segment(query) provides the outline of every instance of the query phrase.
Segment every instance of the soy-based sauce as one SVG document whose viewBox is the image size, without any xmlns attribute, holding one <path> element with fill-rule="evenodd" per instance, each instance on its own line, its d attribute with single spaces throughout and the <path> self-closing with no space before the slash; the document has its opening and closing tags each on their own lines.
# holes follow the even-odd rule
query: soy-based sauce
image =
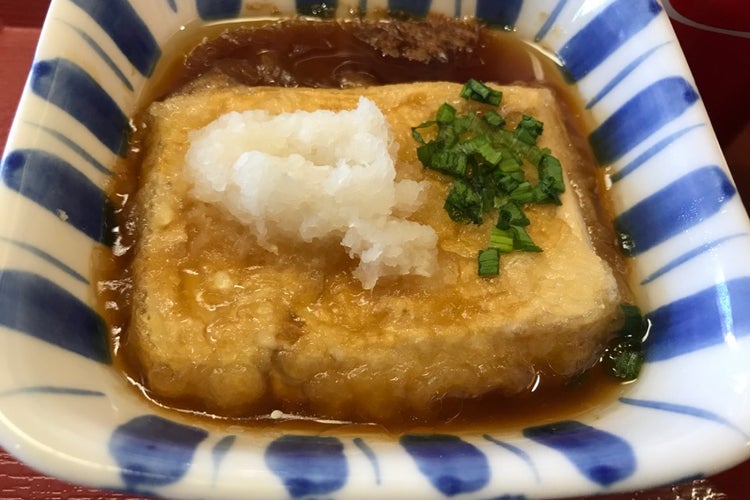
<svg viewBox="0 0 750 500">
<path fill-rule="evenodd" d="M 573 90 L 567 85 L 554 61 L 509 33 L 486 30 L 474 23 L 431 18 L 420 21 L 295 21 L 217 26 L 183 37 L 172 53 L 181 55 L 157 68 L 156 83 L 144 92 L 144 109 L 152 101 L 209 81 L 227 80 L 247 85 L 297 86 L 338 88 L 420 81 L 446 81 L 463 82 L 470 78 L 501 84 L 544 85 L 554 90 L 564 113 L 568 132 L 587 166 L 572 177 L 579 188 L 591 191 L 598 203 L 583 207 L 599 253 L 610 262 L 625 284 L 626 263 L 616 249 L 601 179 L 584 139 L 585 119 Z M 390 432 L 426 426 L 431 429 L 499 428 L 569 417 L 603 405 L 615 398 L 621 386 L 597 366 L 573 380 L 563 381 L 545 376 L 526 392 L 510 398 L 491 394 L 472 400 L 446 399 L 437 405 L 435 415 L 427 421 L 388 422 L 387 428 Z M 133 198 L 138 185 L 139 137 L 143 130 L 135 131 L 130 157 L 117 167 L 110 191 L 111 200 L 119 207 L 116 216 L 117 242 L 114 253 L 101 251 L 96 257 L 97 301 L 112 333 L 112 347 L 116 363 L 131 381 L 150 398 L 134 363 L 119 346 L 126 341 L 130 310 L 130 263 L 137 226 Z M 311 420 L 233 419 L 227 422 L 261 426 L 308 427 L 329 426 Z M 160 405 L 202 416 L 203 412 L 190 401 L 154 401 Z M 202 78 L 211 74 L 212 80 Z"/>
</svg>

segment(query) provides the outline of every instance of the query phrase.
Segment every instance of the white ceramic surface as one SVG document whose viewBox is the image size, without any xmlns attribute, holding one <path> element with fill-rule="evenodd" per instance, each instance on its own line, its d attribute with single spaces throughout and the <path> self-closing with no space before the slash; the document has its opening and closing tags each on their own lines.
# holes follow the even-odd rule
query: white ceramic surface
<svg viewBox="0 0 750 500">
<path fill-rule="evenodd" d="M 169 39 L 182 26 L 253 15 L 241 0 L 53 0 L 37 53 L 0 168 L 0 389 L 0 445 L 45 473 L 96 487 L 174 498 L 401 497 L 523 498 L 632 490 L 711 474 L 741 461 L 750 454 L 750 226 L 665 13 L 657 0 L 497 0 L 327 2 L 344 16 L 350 6 L 362 8 L 391 7 L 422 15 L 429 10 L 450 15 L 476 15 L 494 26 L 509 27 L 558 56 L 597 123 L 588 138 L 599 162 L 613 167 L 612 194 L 618 215 L 615 223 L 636 242 L 634 254 L 637 291 L 653 327 L 646 345 L 647 361 L 641 377 L 617 400 L 564 421 L 506 431 L 453 434 L 407 434 L 391 437 L 332 430 L 324 435 L 202 426 L 166 412 L 158 412 L 141 400 L 112 368 L 102 319 L 90 308 L 89 259 L 95 246 L 109 244 L 101 229 L 106 202 L 102 188 L 117 157 L 123 154 L 128 120 Z M 310 13 L 316 1 L 278 1 L 283 14 Z"/>
</svg>

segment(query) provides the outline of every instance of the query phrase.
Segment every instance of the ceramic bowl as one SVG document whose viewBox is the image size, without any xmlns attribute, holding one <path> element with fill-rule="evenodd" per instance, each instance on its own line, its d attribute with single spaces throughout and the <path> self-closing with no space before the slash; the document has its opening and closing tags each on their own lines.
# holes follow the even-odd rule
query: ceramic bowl
<svg viewBox="0 0 750 500">
<path fill-rule="evenodd" d="M 310 2 L 305 0 L 274 2 L 281 15 L 349 15 L 351 7 L 366 11 L 388 7 L 420 16 L 432 11 L 453 16 L 475 16 L 500 29 L 510 29 L 559 58 L 568 81 L 575 86 L 594 122 L 587 138 L 599 163 L 611 167 L 611 190 L 618 228 L 632 237 L 635 289 L 653 326 L 646 344 L 646 362 L 641 377 L 616 399 L 565 419 L 500 431 L 382 435 L 333 427 L 323 433 L 206 425 L 154 407 L 137 395 L 112 364 L 104 323 L 91 307 L 90 258 L 95 247 L 107 244 L 101 233 L 106 182 L 118 157 L 124 154 L 129 121 L 172 36 L 189 26 L 258 15 L 257 4 L 233 0 L 53 0 L 2 162 L 0 250 L 0 445 L 35 468 L 66 480 L 95 487 L 170 498 L 397 497 L 515 498 L 576 495 L 639 489 L 709 475 L 740 462 L 750 454 L 750 227 L 698 94 L 664 10 L 656 0 L 503 0 Z"/>
</svg>

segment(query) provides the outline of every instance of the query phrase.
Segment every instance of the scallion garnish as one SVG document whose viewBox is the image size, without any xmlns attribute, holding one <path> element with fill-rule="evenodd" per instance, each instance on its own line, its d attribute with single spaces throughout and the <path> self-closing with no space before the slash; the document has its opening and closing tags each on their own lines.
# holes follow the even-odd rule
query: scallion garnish
<svg viewBox="0 0 750 500">
<path fill-rule="evenodd" d="M 532 252 L 542 252 L 542 249 L 535 244 L 533 242 L 531 238 L 523 227 L 518 225 L 511 225 L 511 228 L 514 234 L 514 249 L 523 251 Z"/>
<path fill-rule="evenodd" d="M 496 248 L 503 253 L 510 253 L 514 248 L 514 232 L 512 228 L 505 229 L 501 229 L 497 227 L 493 227 L 490 234 L 489 247 Z"/>
<path fill-rule="evenodd" d="M 454 183 L 443 205 L 451 219 L 457 222 L 469 222 L 480 225 L 483 221 L 483 201 L 481 196 L 470 184 L 458 178 Z"/>
<path fill-rule="evenodd" d="M 490 125 L 494 127 L 502 127 L 506 124 L 504 117 L 494 110 L 490 110 L 485 112 L 482 118 Z"/>
<path fill-rule="evenodd" d="M 624 381 L 628 381 L 636 379 L 640 372 L 644 359 L 643 351 L 639 343 L 627 339 L 622 339 L 614 345 L 608 350 L 607 363 L 611 374 Z"/>
<path fill-rule="evenodd" d="M 442 124 L 451 123 L 455 117 L 456 113 L 456 109 L 448 103 L 444 103 L 438 110 L 436 117 L 436 122 Z"/>
<path fill-rule="evenodd" d="M 507 229 L 511 227 L 511 225 L 522 226 L 526 226 L 530 224 L 530 221 L 520 207 L 514 203 L 509 202 L 499 207 L 498 217 L 496 225 L 498 228 Z"/>
<path fill-rule="evenodd" d="M 488 276 L 497 275 L 499 272 L 499 250 L 496 248 L 490 248 L 479 250 L 478 255 L 478 274 L 481 276 Z"/>
<path fill-rule="evenodd" d="M 485 84 L 474 79 L 470 79 L 464 86 L 460 95 L 463 98 L 477 101 L 483 103 L 490 104 L 498 107 L 502 99 L 502 93 L 489 87 Z"/>
<path fill-rule="evenodd" d="M 417 156 L 424 167 L 446 174 L 454 179 L 453 185 L 445 201 L 444 207 L 452 220 L 465 223 L 482 224 L 486 212 L 498 209 L 497 225 L 491 231 L 488 248 L 479 252 L 479 274 L 483 276 L 499 274 L 499 254 L 514 250 L 538 252 L 542 250 L 532 240 L 525 228 L 530 223 L 520 207 L 533 203 L 560 203 L 559 195 L 565 191 L 561 164 L 547 149 L 539 148 L 536 143 L 543 130 L 543 123 L 530 116 L 524 116 L 513 130 L 505 129 L 506 121 L 497 111 L 503 93 L 473 79 L 465 84 L 460 94 L 465 99 L 489 105 L 483 109 L 474 109 L 459 115 L 456 108 L 447 103 L 440 106 L 434 119 L 412 128 L 412 135 L 418 143 Z M 525 162 L 537 169 L 539 181 L 535 184 L 527 180 L 523 168 Z M 437 128 L 432 140 L 426 140 L 422 132 Z"/>
<path fill-rule="evenodd" d="M 650 323 L 642 316 L 639 307 L 629 304 L 622 304 L 621 308 L 623 315 L 623 325 L 612 340 L 607 348 L 603 357 L 604 367 L 614 376 L 625 381 L 633 380 L 638 377 L 645 358 L 642 345 L 648 333 Z"/>
<path fill-rule="evenodd" d="M 524 115 L 518 124 L 515 130 L 515 137 L 519 140 L 529 145 L 535 145 L 538 137 L 543 132 L 543 123 L 530 116 Z"/>
</svg>

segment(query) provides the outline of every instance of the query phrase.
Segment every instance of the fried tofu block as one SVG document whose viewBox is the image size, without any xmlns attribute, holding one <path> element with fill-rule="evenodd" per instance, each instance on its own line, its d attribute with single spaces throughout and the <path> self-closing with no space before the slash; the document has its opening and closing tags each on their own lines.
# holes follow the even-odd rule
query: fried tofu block
<svg viewBox="0 0 750 500">
<path fill-rule="evenodd" d="M 138 200 L 140 231 L 134 262 L 133 316 L 124 347 L 138 363 L 145 385 L 159 399 L 226 416 L 254 416 L 277 410 L 329 418 L 374 421 L 425 415 L 443 398 L 470 398 L 494 391 L 511 395 L 527 389 L 540 372 L 571 376 L 591 366 L 611 332 L 623 297 L 611 268 L 594 250 L 575 189 L 568 186 L 561 205 L 529 206 L 529 233 L 543 253 L 515 252 L 502 256 L 499 277 L 477 277 L 477 250 L 486 247 L 492 219 L 481 226 L 453 223 L 442 207 L 450 182 L 439 173 L 425 170 L 418 161 L 410 127 L 433 118 L 436 108 L 445 101 L 462 110 L 468 105 L 459 96 L 461 85 L 449 83 L 418 83 L 341 90 L 208 86 L 152 105 Z M 385 277 L 370 291 L 351 276 L 356 264 L 337 241 L 285 242 L 275 254 L 260 246 L 251 232 L 219 206 L 190 198 L 190 183 L 182 172 L 190 134 L 230 110 L 261 109 L 274 112 L 354 109 L 361 95 L 373 100 L 385 116 L 399 145 L 396 160 L 397 178 L 429 182 L 424 204 L 409 219 L 434 227 L 438 237 L 438 271 L 432 276 Z M 568 137 L 552 92 L 542 88 L 500 87 L 504 95 L 500 110 L 511 124 L 530 113 L 546 124 L 539 145 L 550 148 L 567 170 L 581 162 Z"/>
</svg>

